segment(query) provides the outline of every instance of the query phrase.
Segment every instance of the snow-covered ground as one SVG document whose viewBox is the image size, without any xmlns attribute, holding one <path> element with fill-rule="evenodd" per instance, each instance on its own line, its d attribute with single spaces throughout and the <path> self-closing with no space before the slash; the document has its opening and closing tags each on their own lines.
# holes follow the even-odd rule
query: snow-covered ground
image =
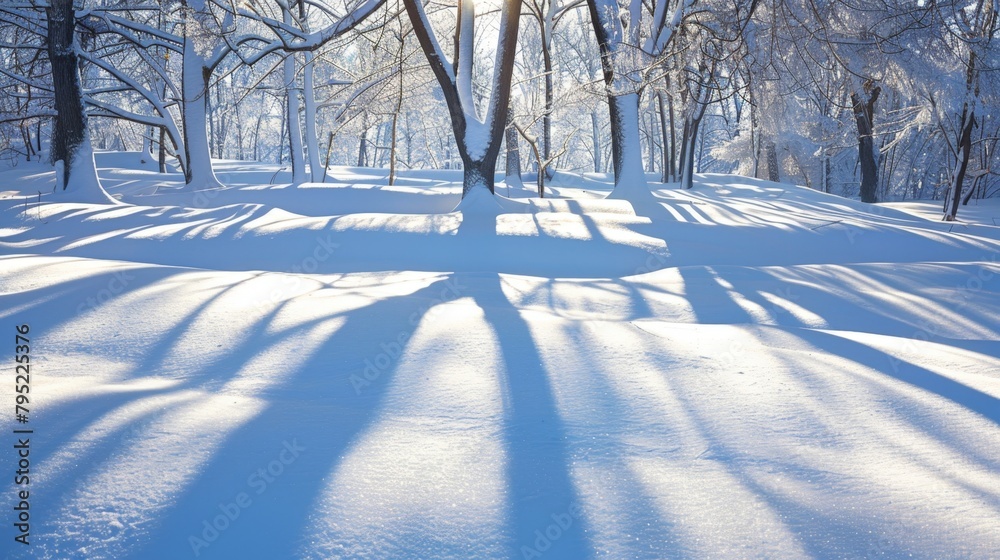
<svg viewBox="0 0 1000 560">
<path fill-rule="evenodd" d="M 104 184 L 128 206 L 66 204 L 51 196 L 52 173 L 29 165 L 0 173 L 0 305 L 8 372 L 13 373 L 15 325 L 30 325 L 31 546 L 14 543 L 14 395 L 12 374 L 2 390 L 3 553 L 10 558 L 859 558 L 991 558 L 1000 552 L 1000 296 L 1000 206 L 975 214 L 963 206 L 959 228 L 917 204 L 870 206 L 794 186 L 730 176 L 702 176 L 694 190 L 657 189 L 655 208 L 602 199 L 610 187 L 601 178 L 559 175 L 550 199 L 531 198 L 531 189 L 512 189 L 500 215 L 450 212 L 459 201 L 458 172 L 411 172 L 390 188 L 380 170 L 337 169 L 330 183 L 289 187 L 287 169 L 243 162 L 219 162 L 219 176 L 230 189 L 180 193 L 177 174 L 162 175 L 132 154 L 99 155 Z"/>
<path fill-rule="evenodd" d="M 973 200 L 968 204 L 959 207 L 958 220 L 952 224 L 952 231 L 960 231 L 969 225 L 983 225 L 1000 226 L 1000 199 L 987 199 L 983 200 Z M 883 206 L 908 212 L 932 221 L 941 220 L 943 213 L 943 201 L 908 201 L 904 202 L 887 203 Z"/>
</svg>

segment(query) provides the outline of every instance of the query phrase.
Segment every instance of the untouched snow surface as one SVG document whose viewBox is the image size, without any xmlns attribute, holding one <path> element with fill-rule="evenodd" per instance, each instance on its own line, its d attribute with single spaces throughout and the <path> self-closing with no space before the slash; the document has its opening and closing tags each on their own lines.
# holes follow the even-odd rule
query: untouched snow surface
<svg viewBox="0 0 1000 560">
<path fill-rule="evenodd" d="M 626 201 L 602 200 L 609 183 L 560 174 L 552 191 L 563 198 L 537 200 L 518 188 L 487 211 L 453 213 L 461 187 L 448 172 L 409 174 L 391 188 L 377 170 L 335 169 L 328 184 L 266 185 L 273 177 L 288 182 L 287 170 L 239 162 L 221 162 L 218 175 L 230 188 L 204 193 L 177 193 L 178 179 L 119 159 L 116 165 L 98 165 L 109 191 L 128 205 L 108 206 L 62 203 L 50 195 L 51 171 L 21 167 L 0 174 L 0 307 L 11 373 L 15 325 L 31 325 L 31 546 L 13 541 L 14 407 L 13 374 L 2 389 L 3 554 L 11 558 L 859 558 L 991 558 L 1000 548 L 1000 229 L 986 219 L 955 226 L 915 216 L 913 209 L 865 205 L 797 187 L 729 176 L 699 176 L 695 190 L 657 189 L 657 203 L 635 212 Z"/>
</svg>

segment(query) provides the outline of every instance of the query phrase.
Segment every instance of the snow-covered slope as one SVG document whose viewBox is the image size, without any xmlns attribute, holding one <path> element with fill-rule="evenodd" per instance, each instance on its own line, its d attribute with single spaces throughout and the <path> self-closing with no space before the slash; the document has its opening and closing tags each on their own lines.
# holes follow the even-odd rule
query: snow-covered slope
<svg viewBox="0 0 1000 560">
<path fill-rule="evenodd" d="M 595 197 L 597 180 L 557 176 L 556 199 L 530 199 L 528 189 L 501 201 L 503 212 L 452 212 L 460 189 L 446 174 L 413 173 L 392 188 L 365 170 L 334 170 L 345 182 L 286 187 L 231 180 L 237 166 L 263 184 L 278 171 L 236 162 L 221 166 L 222 181 L 242 186 L 192 195 L 171 193 L 172 181 L 147 170 L 101 168 L 111 191 L 132 206 L 101 207 L 9 196 L 0 200 L 0 314 L 12 343 L 15 325 L 31 325 L 31 546 L 4 541 L 4 554 L 14 558 L 721 558 L 992 557 L 1000 546 L 1000 229 L 982 222 L 959 229 L 884 206 L 868 206 L 793 186 L 727 176 L 703 176 L 694 191 L 657 190 L 658 206 L 640 208 Z M 1 178 L 27 193 L 47 179 L 14 169 Z M 0 453 L 0 470 L 14 473 L 14 455 Z M 0 422 L 6 434 L 21 426 L 6 412 Z M 14 392 L 3 389 L 3 410 L 13 411 Z"/>
</svg>

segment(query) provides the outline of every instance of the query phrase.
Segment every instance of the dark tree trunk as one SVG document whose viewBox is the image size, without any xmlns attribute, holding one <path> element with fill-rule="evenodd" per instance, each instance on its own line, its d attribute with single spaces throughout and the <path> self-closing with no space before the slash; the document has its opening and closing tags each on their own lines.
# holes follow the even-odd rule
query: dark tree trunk
<svg viewBox="0 0 1000 560">
<path fill-rule="evenodd" d="M 159 130 L 158 158 L 158 169 L 159 173 L 166 173 L 166 149 L 164 144 L 166 135 L 166 127 L 160 127 Z"/>
<path fill-rule="evenodd" d="M 877 202 L 878 173 L 874 150 L 873 125 L 874 108 L 881 91 L 881 87 L 866 84 L 864 90 L 868 99 L 862 99 L 857 92 L 851 93 L 851 98 L 858 131 L 859 153 L 859 161 L 861 169 L 861 179 L 860 194 L 862 202 L 871 203 Z"/>
<path fill-rule="evenodd" d="M 463 163 L 463 196 L 469 192 L 473 187 L 480 185 L 488 185 L 492 194 L 494 191 L 494 186 L 496 163 L 496 157 L 479 159 L 472 159 L 467 156 L 463 149 L 460 153 Z"/>
<path fill-rule="evenodd" d="M 681 162 L 681 175 L 680 180 L 682 188 L 687 189 L 693 188 L 693 177 L 694 171 L 695 149 L 702 119 L 705 110 L 701 110 L 699 115 L 685 122 Z"/>
<path fill-rule="evenodd" d="M 47 9 L 48 41 L 48 54 L 52 70 L 52 77 L 56 115 L 52 134 L 51 151 L 51 162 L 63 161 L 62 171 L 63 176 L 59 178 L 59 183 L 64 190 L 69 183 L 74 161 L 85 139 L 87 124 L 87 118 L 83 104 L 83 94 L 79 71 L 79 60 L 74 44 L 75 22 L 75 13 L 72 0 L 53 0 Z"/>
<path fill-rule="evenodd" d="M 621 33 L 621 22 L 615 22 L 615 16 L 604 10 L 604 4 L 596 0 L 587 0 L 588 8 L 601 55 L 602 70 L 608 99 L 611 140 L 611 156 L 615 179 L 615 186 L 610 196 L 634 201 L 653 199 L 648 187 L 642 160 L 639 113 L 639 91 L 633 87 L 622 87 L 623 77 L 617 74 L 616 61 L 624 49 L 629 48 L 622 45 L 615 33 Z M 631 76 L 629 83 L 634 84 L 635 76 Z"/>
<path fill-rule="evenodd" d="M 972 148 L 972 131 L 976 124 L 976 119 L 974 109 L 970 107 L 969 95 L 978 97 L 979 91 L 975 84 L 977 73 L 976 64 L 977 60 L 976 53 L 973 49 L 969 55 L 969 63 L 967 69 L 966 100 L 963 106 L 961 122 L 961 129 L 957 147 L 958 151 L 958 159 L 952 183 L 952 193 L 953 199 L 948 213 L 945 217 L 946 220 L 951 221 L 955 220 L 960 202 L 964 184 L 964 180 L 967 170 Z"/>
<path fill-rule="evenodd" d="M 967 206 L 971 200 L 976 194 L 979 190 L 982 183 L 982 176 L 978 176 L 973 181 L 973 187 L 968 190 L 962 200 L 962 205 Z M 976 196 L 977 199 L 982 197 Z"/>
<path fill-rule="evenodd" d="M 780 177 L 776 147 L 773 141 L 769 141 L 766 145 L 766 156 L 768 172 L 768 180 L 775 182 L 780 182 Z"/>
<path fill-rule="evenodd" d="M 679 170 L 679 174 L 683 174 L 684 162 L 686 162 L 688 149 L 689 148 L 687 140 L 689 133 L 690 123 L 686 118 L 682 126 L 680 147 L 678 156 Z"/>
<path fill-rule="evenodd" d="M 22 124 L 20 127 L 23 143 L 24 141 L 26 161 L 30 162 L 32 157 L 34 154 L 34 149 L 32 144 L 30 128 L 26 127 Z"/>
<path fill-rule="evenodd" d="M 974 178 L 972 187 L 967 192 L 962 201 L 963 206 L 968 205 L 970 201 L 974 196 L 978 199 L 985 195 L 984 189 L 986 174 L 979 174 Z M 991 150 L 985 145 L 980 154 L 980 162 L 984 165 L 989 165 L 990 155 Z M 987 139 L 984 138 L 986 122 L 986 118 L 983 116 L 981 124 L 976 124 L 975 118 L 971 119 L 975 126 L 979 126 L 981 131 L 980 135 L 979 142 L 983 142 Z"/>
<path fill-rule="evenodd" d="M 968 104 L 963 108 L 962 123 L 962 128 L 958 146 L 958 157 L 957 168 L 952 183 L 952 199 L 949 211 L 946 217 L 946 221 L 953 221 L 956 219 L 958 208 L 961 202 L 964 180 L 968 167 L 972 145 L 972 132 L 976 123 L 974 114 L 970 114 Z"/>
<path fill-rule="evenodd" d="M 824 182 L 823 184 L 825 193 L 831 193 L 830 185 L 831 173 L 831 162 L 829 156 L 824 156 L 824 165 L 823 169 L 824 175 Z"/>
<path fill-rule="evenodd" d="M 616 103 L 617 98 L 613 97 L 609 99 L 609 110 L 611 141 L 611 156 L 614 175 L 616 179 L 621 177 L 624 157 L 624 151 L 628 140 L 624 137 L 624 118 L 619 103 Z"/>
<path fill-rule="evenodd" d="M 509 102 L 521 8 L 521 0 L 503 0 L 500 19 L 500 33 L 497 49 L 495 79 L 492 85 L 491 97 L 484 121 L 477 126 L 467 120 L 467 116 L 476 112 L 471 99 L 463 100 L 459 90 L 459 69 L 464 67 L 471 73 L 472 61 L 461 56 L 464 37 L 460 37 L 463 18 L 461 11 L 465 2 L 459 3 L 455 32 L 455 53 L 452 73 L 445 69 L 446 60 L 419 0 L 404 0 L 404 6 L 413 25 L 413 30 L 434 74 L 441 88 L 448 109 L 454 135 L 464 167 L 463 188 L 463 199 L 477 186 L 485 187 L 494 195 L 496 162 L 503 141 Z M 474 134 L 483 133 L 486 140 L 470 137 Z M 474 26 L 467 26 L 466 31 L 474 34 Z M 475 4 L 470 1 L 467 8 L 474 9 Z M 473 145 L 470 149 L 470 139 Z"/>
<path fill-rule="evenodd" d="M 104 191 L 98 177 L 87 127 L 87 115 L 85 111 L 77 48 L 75 41 L 76 16 L 72 0 L 53 0 L 46 9 L 47 23 L 47 53 L 50 61 L 53 90 L 53 101 L 56 112 L 52 137 L 52 162 L 63 162 L 56 180 L 63 191 L 72 191 L 73 200 L 86 203 L 115 204 L 115 200 Z"/>
</svg>

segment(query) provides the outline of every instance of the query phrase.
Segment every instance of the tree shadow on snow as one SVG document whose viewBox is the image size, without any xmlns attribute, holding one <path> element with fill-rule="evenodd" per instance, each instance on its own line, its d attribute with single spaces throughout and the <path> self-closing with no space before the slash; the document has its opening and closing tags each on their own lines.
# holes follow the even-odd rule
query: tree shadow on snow
<svg viewBox="0 0 1000 560">
<path fill-rule="evenodd" d="M 500 276 L 493 274 L 481 276 L 473 297 L 495 332 L 498 340 L 505 374 L 503 388 L 508 398 L 505 403 L 505 441 L 507 446 L 508 520 L 512 537 L 510 557 L 536 558 L 540 556 L 563 558 L 586 558 L 592 555 L 587 536 L 587 519 L 579 515 L 583 506 L 569 473 L 570 465 L 566 431 L 556 401 L 550 379 L 528 326 L 517 308 L 510 304 L 502 290 Z"/>
<path fill-rule="evenodd" d="M 365 377 L 366 360 L 383 353 L 380 343 L 397 340 L 398 333 L 424 312 L 423 302 L 435 299 L 448 285 L 444 277 L 410 294 L 382 299 L 348 313 L 345 322 L 323 341 L 302 364 L 273 374 L 281 376 L 280 386 L 266 391 L 264 409 L 227 435 L 197 475 L 170 506 L 167 514 L 158 520 L 154 538 L 142 548 L 141 557 L 163 556 L 163 551 L 189 555 L 193 550 L 188 540 L 178 541 L 180 535 L 202 536 L 204 520 L 211 520 L 222 512 L 218 505 L 233 503 L 242 491 L 252 497 L 252 504 L 241 511 L 239 518 L 203 552 L 209 558 L 253 557 L 264 553 L 272 557 L 293 557 L 309 524 L 309 519 L 329 477 L 353 441 L 373 423 L 398 365 L 398 359 L 381 369 L 359 393 L 350 376 Z M 314 326 L 307 323 L 279 335 L 261 335 L 248 346 L 283 345 Z"/>
</svg>

